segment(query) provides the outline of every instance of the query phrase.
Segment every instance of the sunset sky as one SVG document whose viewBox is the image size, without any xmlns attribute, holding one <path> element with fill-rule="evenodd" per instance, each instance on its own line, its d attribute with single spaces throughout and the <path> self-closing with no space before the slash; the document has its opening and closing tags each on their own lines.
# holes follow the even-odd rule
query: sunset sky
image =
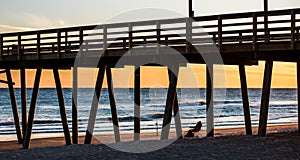
<svg viewBox="0 0 300 160">
<path fill-rule="evenodd" d="M 34 30 L 50 28 L 82 25 L 144 20 L 182 17 L 187 16 L 187 0 L 128 0 L 124 1 L 116 0 L 89 0 L 85 1 L 77 0 L 49 0 L 45 1 L 37 0 L 12 0 L 8 1 L 0 1 L 1 8 L 0 13 L 0 33 L 20 31 Z M 263 0 L 194 0 L 195 16 L 252 11 L 259 11 L 263 10 Z M 278 88 L 296 87 L 296 65 L 293 63 L 279 63 L 275 62 L 274 67 L 272 86 Z M 205 87 L 205 73 L 204 66 L 194 65 L 181 68 L 179 79 L 179 87 Z M 164 87 L 168 85 L 166 68 L 142 68 L 142 87 Z M 216 69 L 215 79 L 216 87 L 225 87 L 236 88 L 240 87 L 237 66 L 225 67 L 225 75 L 223 75 Z M 113 74 L 115 87 L 132 87 L 132 75 L 134 68 L 127 66 L 122 69 L 114 69 Z M 246 67 L 248 84 L 250 88 L 261 88 L 263 75 L 264 62 L 260 62 L 260 66 L 250 66 Z M 269 0 L 269 10 L 293 8 L 300 8 L 300 0 Z M 79 73 L 79 85 L 83 87 L 94 86 L 93 81 L 87 81 L 95 78 L 95 71 L 89 70 L 81 69 Z M 53 77 L 51 71 L 43 71 L 42 78 L 41 87 L 54 87 Z M 61 71 L 62 83 L 64 87 L 72 87 L 72 71 Z M 27 86 L 32 88 L 34 79 L 34 70 L 27 70 Z M 15 87 L 19 87 L 19 72 L 13 71 L 13 79 L 16 83 Z M 5 75 L 0 75 L 0 79 L 5 79 Z M 0 83 L 0 87 L 6 87 L 6 86 Z M 218 76 L 225 76 L 221 80 Z M 147 8 L 147 12 L 142 12 Z"/>
</svg>

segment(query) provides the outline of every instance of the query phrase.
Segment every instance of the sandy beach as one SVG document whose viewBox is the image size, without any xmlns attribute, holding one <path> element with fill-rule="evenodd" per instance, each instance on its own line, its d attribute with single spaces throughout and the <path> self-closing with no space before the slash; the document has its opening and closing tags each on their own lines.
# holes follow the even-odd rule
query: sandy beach
<svg viewBox="0 0 300 160">
<path fill-rule="evenodd" d="M 257 133 L 257 127 L 253 127 L 253 132 L 254 136 L 246 136 L 243 128 L 219 129 L 215 130 L 216 138 L 197 138 L 178 140 L 165 148 L 153 152 L 136 154 L 117 151 L 103 144 L 98 140 L 101 138 L 93 138 L 93 145 L 83 145 L 83 137 L 79 138 L 80 145 L 75 145 L 65 146 L 64 138 L 45 138 L 33 139 L 31 142 L 31 150 L 20 149 L 23 147 L 15 141 L 0 142 L 0 159 L 76 159 L 129 159 L 183 159 L 197 159 L 201 158 L 210 159 L 226 159 L 230 158 L 241 159 L 299 159 L 300 155 L 300 134 L 297 130 L 297 124 L 291 125 L 284 125 L 268 126 L 268 137 L 262 137 L 255 136 Z M 142 141 L 146 137 L 151 137 L 150 133 L 141 135 Z M 126 136 L 122 135 L 122 140 L 126 142 Z M 112 135 L 104 138 L 113 139 Z M 129 134 L 128 137 L 127 141 L 129 141 Z"/>
</svg>

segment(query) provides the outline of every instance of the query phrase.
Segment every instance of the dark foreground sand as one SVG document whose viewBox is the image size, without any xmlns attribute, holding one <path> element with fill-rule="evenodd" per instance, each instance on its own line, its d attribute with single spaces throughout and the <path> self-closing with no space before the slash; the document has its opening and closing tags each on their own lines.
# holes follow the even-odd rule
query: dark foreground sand
<svg viewBox="0 0 300 160">
<path fill-rule="evenodd" d="M 225 136 L 213 138 L 191 139 L 178 140 L 172 144 L 163 149 L 148 153 L 143 153 L 137 154 L 121 152 L 110 148 L 102 144 L 61 146 L 55 147 L 39 147 L 28 150 L 22 149 L 14 150 L 12 151 L 0 152 L 0 159 L 300 159 L 300 133 L 295 131 L 290 131 L 288 132 L 274 133 L 268 134 L 268 137 L 248 136 L 243 135 L 233 136 Z M 1 147 L 6 144 L 4 143 L 0 142 Z M 36 140 L 34 143 L 40 142 L 42 140 Z M 50 142 L 49 146 L 51 146 Z"/>
</svg>

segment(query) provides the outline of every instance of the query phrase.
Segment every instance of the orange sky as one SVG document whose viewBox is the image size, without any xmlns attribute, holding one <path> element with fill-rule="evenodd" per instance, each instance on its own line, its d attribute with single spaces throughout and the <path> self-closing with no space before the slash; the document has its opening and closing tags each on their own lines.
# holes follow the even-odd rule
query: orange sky
<svg viewBox="0 0 300 160">
<path fill-rule="evenodd" d="M 272 88 L 296 88 L 296 63 L 283 63 L 275 62 L 273 69 Z M 205 70 L 204 65 L 198 65 L 190 64 L 186 67 L 180 68 L 178 87 L 190 88 L 195 87 L 205 88 Z M 141 71 L 141 81 L 142 87 L 148 88 L 155 87 L 166 87 L 168 84 L 167 68 L 155 67 L 143 67 Z M 238 68 L 237 66 L 228 66 L 224 67 L 220 66 L 215 66 L 214 83 L 216 87 L 239 88 L 240 86 Z M 125 66 L 124 68 L 113 69 L 114 87 L 118 88 L 121 87 L 133 87 L 133 72 L 134 68 L 130 66 Z M 258 66 L 246 66 L 248 86 L 250 88 L 261 88 L 263 78 L 264 62 L 260 62 Z M 95 69 L 79 69 L 79 87 L 92 87 L 95 85 L 96 71 Z M 52 71 L 50 70 L 43 70 L 40 87 L 46 88 L 55 86 Z M 68 88 L 72 87 L 72 72 L 69 70 L 61 70 L 60 73 L 63 87 Z M 29 88 L 33 86 L 35 70 L 27 70 L 27 87 Z M 13 81 L 16 83 L 15 88 L 21 87 L 19 81 L 20 77 L 18 71 L 13 71 Z M 0 75 L 0 79 L 7 80 L 4 74 Z M 4 84 L 0 84 L 0 87 L 8 87 Z M 104 86 L 106 87 L 106 80 L 105 78 Z"/>
<path fill-rule="evenodd" d="M 72 4 L 72 8 L 69 7 L 70 3 L 61 3 L 59 7 L 51 1 L 38 1 L 29 0 L 25 1 L 1 1 L 2 10 L 0 16 L 1 21 L 0 26 L 1 33 L 32 30 L 91 24 L 99 24 L 126 21 L 134 21 L 152 19 L 162 19 L 187 16 L 187 2 L 176 0 L 172 0 L 173 5 L 169 5 L 171 1 L 163 1 L 154 0 L 148 1 L 140 1 L 134 0 L 130 2 L 126 1 L 119 1 L 120 5 L 115 5 L 114 1 L 98 1 L 94 0 L 88 3 L 84 1 Z M 259 0 L 244 1 L 230 0 L 224 1 L 214 0 L 208 1 L 195 1 L 194 8 L 196 16 L 217 14 L 224 13 L 232 13 L 254 11 L 259 11 L 263 10 L 263 1 Z M 294 63 L 274 63 L 274 67 L 272 85 L 273 88 L 296 88 L 296 67 Z M 199 66 L 191 65 L 186 68 L 181 68 L 178 87 L 205 87 L 205 71 L 204 66 Z M 168 85 L 166 69 L 148 68 L 142 68 L 142 87 L 165 87 Z M 222 70 L 216 68 L 215 75 L 215 87 L 239 88 L 240 86 L 238 70 L 238 66 L 229 66 L 225 68 L 225 74 L 222 74 Z M 246 67 L 248 84 L 249 88 L 261 88 L 262 84 L 264 65 L 262 61 L 259 66 Z M 113 71 L 114 83 L 115 87 L 132 87 L 133 82 L 132 73 L 133 69 L 130 67 L 123 69 L 117 69 Z M 292 8 L 299 8 L 300 4 L 300 0 L 277 0 L 269 2 L 269 9 L 272 10 Z M 81 69 L 79 86 L 84 87 L 93 87 L 96 74 L 87 69 Z M 55 87 L 52 73 L 51 71 L 43 71 L 40 87 Z M 72 87 L 72 71 L 60 71 L 62 80 L 63 87 Z M 34 80 L 34 70 L 27 70 L 27 86 L 32 88 Z M 15 87 L 20 87 L 19 78 L 19 71 L 13 71 L 13 79 L 16 83 Z M 144 7 L 158 9 L 162 12 L 145 10 L 149 12 L 145 13 Z M 130 11 L 140 11 L 143 16 Z M 5 80 L 5 75 L 1 74 L 0 79 Z M 0 84 L 0 87 L 8 87 L 4 84 Z M 66 8 L 68 8 L 68 14 L 66 14 Z M 216 3 L 222 4 L 216 6 Z M 52 11 L 55 7 L 55 12 Z"/>
</svg>

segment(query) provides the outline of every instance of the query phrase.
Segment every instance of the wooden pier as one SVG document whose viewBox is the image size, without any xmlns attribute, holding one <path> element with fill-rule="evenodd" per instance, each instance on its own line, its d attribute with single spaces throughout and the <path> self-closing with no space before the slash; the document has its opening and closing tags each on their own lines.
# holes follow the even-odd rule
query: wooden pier
<svg viewBox="0 0 300 160">
<path fill-rule="evenodd" d="M 110 70 L 117 64 L 120 58 L 126 56 L 129 65 L 136 65 L 136 61 L 142 58 L 148 60 L 158 59 L 164 62 L 168 62 L 167 48 L 171 48 L 179 53 L 188 63 L 206 64 L 205 57 L 221 56 L 223 62 L 214 62 L 207 65 L 207 121 L 207 136 L 214 136 L 213 101 L 213 64 L 235 65 L 239 66 L 245 123 L 246 133 L 250 136 L 252 133 L 245 65 L 257 65 L 259 61 L 266 61 L 259 124 L 259 136 L 266 136 L 269 101 L 273 62 L 276 61 L 297 63 L 297 70 L 298 88 L 300 84 L 300 51 L 300 37 L 299 33 L 300 25 L 300 8 L 284 10 L 230 14 L 185 18 L 136 22 L 98 25 L 84 26 L 33 31 L 0 34 L 0 67 L 7 76 L 7 80 L 1 80 L 0 82 L 7 83 L 10 92 L 15 124 L 19 143 L 23 143 L 24 148 L 29 148 L 41 73 L 45 69 L 52 69 L 54 74 L 66 144 L 71 144 L 71 136 L 68 127 L 58 69 L 73 69 L 72 132 L 73 145 L 78 143 L 77 100 L 77 67 L 95 67 L 99 68 L 94 98 L 89 119 L 89 125 L 87 129 L 85 143 L 91 143 L 98 104 L 102 86 L 104 74 L 107 74 L 110 101 L 116 143 L 121 141 L 118 128 L 119 125 Z M 168 139 L 172 111 L 179 114 L 176 87 L 178 77 L 169 71 L 169 77 L 170 81 L 163 123 L 161 139 Z M 139 140 L 140 128 L 140 66 L 136 66 L 134 87 L 135 85 L 134 99 L 135 103 L 134 140 Z M 20 70 L 21 78 L 22 126 L 21 130 L 10 70 Z M 28 118 L 26 114 L 26 92 L 25 69 L 37 69 Z M 199 53 L 198 47 L 206 47 L 212 45 L 212 41 L 220 53 L 209 52 Z M 73 66 L 78 54 L 82 55 L 89 54 L 79 66 Z M 84 62 L 91 62 L 99 53 L 104 53 L 96 66 Z M 185 61 L 172 62 L 173 66 L 168 66 L 178 71 L 179 65 Z M 177 133 L 181 132 L 181 125 L 176 123 Z M 298 89 L 298 97 L 300 97 L 300 93 Z M 176 121 L 181 122 L 179 117 Z"/>
</svg>

